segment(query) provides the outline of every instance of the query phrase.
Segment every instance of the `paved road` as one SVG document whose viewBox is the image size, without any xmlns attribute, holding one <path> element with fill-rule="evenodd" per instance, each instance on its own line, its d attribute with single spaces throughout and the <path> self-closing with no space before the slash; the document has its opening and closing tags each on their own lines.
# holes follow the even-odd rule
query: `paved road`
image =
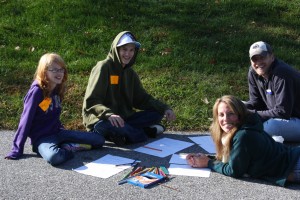
<svg viewBox="0 0 300 200">
<path fill-rule="evenodd" d="M 169 166 L 170 156 L 164 158 L 160 158 L 136 152 L 132 150 L 142 144 L 128 146 L 125 148 L 118 148 L 110 143 L 106 143 L 103 149 L 83 152 L 77 152 L 75 158 L 58 167 L 53 167 L 31 152 L 29 143 L 25 144 L 24 158 L 16 161 L 2 159 L 10 149 L 13 136 L 13 131 L 0 131 L 1 136 L 0 145 L 0 199 L 88 199 L 169 199 L 203 199 L 207 200 L 218 199 L 254 199 L 258 200 L 263 199 L 296 199 L 300 199 L 300 185 L 292 184 L 285 188 L 279 187 L 260 180 L 250 179 L 249 178 L 240 180 L 224 176 L 213 172 L 209 178 L 205 178 L 181 176 L 172 176 L 171 180 L 164 184 L 178 189 L 174 190 L 159 185 L 149 189 L 144 189 L 127 184 L 117 185 L 117 183 L 127 171 L 124 171 L 107 179 L 103 179 L 74 172 L 71 170 L 101 157 L 107 154 L 117 155 L 129 158 L 137 158 L 143 161 L 143 164 L 147 166 L 158 166 L 162 165 Z M 182 132 L 166 132 L 165 137 L 191 142 L 187 137 L 200 135 L 202 133 L 196 132 L 192 133 Z M 185 153 L 197 151 L 204 151 L 196 145 L 180 151 Z"/>
</svg>

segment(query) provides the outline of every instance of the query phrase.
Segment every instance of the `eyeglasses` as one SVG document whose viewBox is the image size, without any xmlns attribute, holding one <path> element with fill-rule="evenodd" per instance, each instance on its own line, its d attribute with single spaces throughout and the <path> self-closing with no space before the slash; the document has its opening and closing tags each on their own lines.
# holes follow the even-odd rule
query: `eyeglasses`
<svg viewBox="0 0 300 200">
<path fill-rule="evenodd" d="M 62 69 L 53 68 L 55 69 L 48 69 L 48 71 L 51 71 L 53 73 L 65 73 L 65 69 L 61 68 Z"/>
</svg>

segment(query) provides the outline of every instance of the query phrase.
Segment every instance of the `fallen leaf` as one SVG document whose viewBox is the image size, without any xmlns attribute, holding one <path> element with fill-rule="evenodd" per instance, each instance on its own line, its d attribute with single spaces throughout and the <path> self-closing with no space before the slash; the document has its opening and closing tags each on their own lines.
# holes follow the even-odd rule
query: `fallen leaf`
<svg viewBox="0 0 300 200">
<path fill-rule="evenodd" d="M 160 52 L 162 56 L 163 55 L 167 55 L 171 53 L 172 51 L 172 49 L 171 48 L 167 48 L 165 49 L 163 50 L 165 51 Z"/>
<path fill-rule="evenodd" d="M 205 104 L 209 104 L 209 102 L 207 98 L 206 97 L 203 99 L 201 99 Z"/>
</svg>

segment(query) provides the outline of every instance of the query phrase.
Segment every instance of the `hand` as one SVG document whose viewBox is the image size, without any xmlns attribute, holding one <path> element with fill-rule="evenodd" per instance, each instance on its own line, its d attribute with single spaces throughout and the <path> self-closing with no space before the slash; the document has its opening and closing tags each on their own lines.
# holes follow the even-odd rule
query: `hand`
<svg viewBox="0 0 300 200">
<path fill-rule="evenodd" d="M 124 127 L 124 120 L 118 115 L 111 115 L 108 119 L 112 125 L 112 126 L 119 127 Z"/>
<path fill-rule="evenodd" d="M 188 154 L 186 158 L 187 162 L 191 167 L 198 168 L 204 168 L 208 167 L 208 161 L 210 160 L 206 155 L 202 154 L 198 153 L 200 154 Z"/>
<path fill-rule="evenodd" d="M 164 112 L 167 121 L 172 121 L 176 119 L 175 112 L 174 114 L 173 110 L 169 109 L 165 111 L 165 114 Z"/>
</svg>

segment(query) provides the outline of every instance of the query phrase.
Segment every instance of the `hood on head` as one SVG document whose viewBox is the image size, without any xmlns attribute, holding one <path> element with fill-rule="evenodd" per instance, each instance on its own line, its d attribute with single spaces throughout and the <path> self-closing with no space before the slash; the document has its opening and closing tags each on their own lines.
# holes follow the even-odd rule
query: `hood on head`
<svg viewBox="0 0 300 200">
<path fill-rule="evenodd" d="M 129 64 L 126 65 L 126 67 L 131 67 L 135 62 L 138 52 L 139 49 L 141 45 L 136 39 L 134 35 L 129 31 L 125 31 L 121 32 L 116 36 L 111 45 L 111 48 L 108 55 L 109 58 L 113 59 L 113 61 L 121 65 L 121 60 L 118 54 L 118 47 L 131 43 L 131 44 L 135 44 L 136 48 L 135 54 L 134 55 Z"/>
</svg>

